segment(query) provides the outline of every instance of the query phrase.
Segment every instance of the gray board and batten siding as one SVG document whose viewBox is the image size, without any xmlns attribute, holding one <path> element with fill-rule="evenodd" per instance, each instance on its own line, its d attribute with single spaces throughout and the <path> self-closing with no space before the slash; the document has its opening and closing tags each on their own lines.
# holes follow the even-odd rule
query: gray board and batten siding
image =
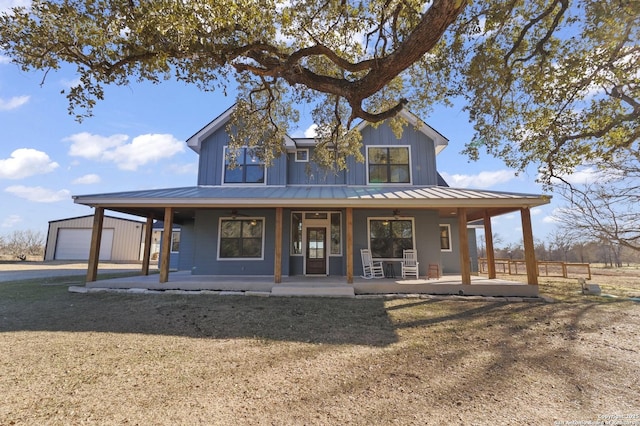
<svg viewBox="0 0 640 426">
<path fill-rule="evenodd" d="M 387 124 L 383 124 L 376 128 L 369 126 L 365 127 L 361 130 L 363 139 L 366 143 L 362 152 L 366 160 L 367 155 L 366 146 L 409 146 L 411 161 L 411 185 L 438 185 L 439 181 L 436 166 L 435 141 L 410 125 L 405 128 L 402 136 L 399 140 Z M 352 156 L 347 159 L 348 174 L 344 171 L 330 171 L 320 169 L 311 162 L 296 162 L 294 152 L 276 158 L 271 166 L 266 171 L 266 185 L 333 185 L 337 184 L 360 185 L 367 185 L 367 171 L 366 162 L 356 162 Z M 204 139 L 199 146 L 199 162 L 198 185 L 216 186 L 223 184 L 224 162 L 224 147 L 229 144 L 229 137 L 224 127 L 220 127 Z M 314 148 L 305 146 L 309 151 L 309 158 L 313 158 Z"/>
</svg>

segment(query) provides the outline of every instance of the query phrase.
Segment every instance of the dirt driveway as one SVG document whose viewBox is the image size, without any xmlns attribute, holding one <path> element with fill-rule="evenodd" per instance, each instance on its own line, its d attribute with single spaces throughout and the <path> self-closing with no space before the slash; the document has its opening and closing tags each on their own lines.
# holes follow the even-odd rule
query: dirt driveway
<svg viewBox="0 0 640 426">
<path fill-rule="evenodd" d="M 59 261 L 45 262 L 27 261 L 25 262 L 0 262 L 0 282 L 28 279 L 45 278 L 64 276 L 72 276 L 85 275 L 87 270 L 87 263 L 80 261 L 68 261 L 70 262 Z M 141 270 L 141 264 L 109 263 L 99 263 L 99 271 L 120 272 L 125 272 Z"/>
</svg>

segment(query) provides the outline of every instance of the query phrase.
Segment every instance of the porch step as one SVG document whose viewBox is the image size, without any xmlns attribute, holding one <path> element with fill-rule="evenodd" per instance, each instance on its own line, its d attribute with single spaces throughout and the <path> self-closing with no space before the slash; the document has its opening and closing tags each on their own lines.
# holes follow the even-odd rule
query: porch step
<svg viewBox="0 0 640 426">
<path fill-rule="evenodd" d="M 301 297 L 299 296 L 320 297 L 335 297 L 354 298 L 355 296 L 354 288 L 351 286 L 295 286 L 277 285 L 272 288 L 271 293 L 272 296 Z"/>
</svg>

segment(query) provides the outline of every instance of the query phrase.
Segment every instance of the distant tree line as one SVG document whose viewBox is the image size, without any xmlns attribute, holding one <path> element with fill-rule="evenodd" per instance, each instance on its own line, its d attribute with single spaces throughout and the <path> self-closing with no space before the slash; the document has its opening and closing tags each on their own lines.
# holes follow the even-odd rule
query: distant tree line
<svg viewBox="0 0 640 426">
<path fill-rule="evenodd" d="M 42 258 L 44 254 L 45 242 L 45 237 L 42 232 L 31 230 L 16 230 L 6 235 L 0 235 L 0 256 L 11 259 L 26 260 L 31 257 L 38 257 Z"/>
</svg>

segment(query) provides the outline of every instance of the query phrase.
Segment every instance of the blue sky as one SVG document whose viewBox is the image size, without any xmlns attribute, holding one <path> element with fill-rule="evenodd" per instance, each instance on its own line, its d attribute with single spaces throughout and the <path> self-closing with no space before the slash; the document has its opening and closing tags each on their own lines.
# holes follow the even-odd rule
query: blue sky
<svg viewBox="0 0 640 426">
<path fill-rule="evenodd" d="M 44 72 L 23 72 L 0 53 L 0 236 L 25 228 L 46 233 L 48 221 L 91 214 L 93 209 L 74 204 L 70 196 L 85 194 L 144 189 L 189 186 L 196 185 L 197 155 L 187 147 L 184 141 L 234 103 L 232 91 L 226 98 L 222 91 L 207 93 L 182 83 L 167 81 L 157 85 L 147 83 L 106 89 L 105 99 L 96 106 L 93 116 L 80 123 L 67 113 L 67 99 L 60 92 L 70 87 L 76 77 L 72 68 L 48 73 L 43 86 Z M 485 155 L 477 162 L 471 162 L 460 153 L 465 143 L 471 139 L 473 130 L 460 106 L 452 108 L 438 109 L 430 116 L 421 118 L 450 140 L 449 145 L 438 157 L 438 169 L 451 186 L 514 192 L 542 193 L 542 187 L 535 183 L 535 171 L 517 176 L 500 161 Z M 519 213 L 493 218 L 493 228 L 505 244 L 519 241 L 522 237 Z M 554 228 L 552 214 L 559 201 L 553 199 L 551 204 L 532 210 L 534 237 L 544 240 Z M 291 136 L 302 136 L 312 123 L 303 119 Z"/>
</svg>

